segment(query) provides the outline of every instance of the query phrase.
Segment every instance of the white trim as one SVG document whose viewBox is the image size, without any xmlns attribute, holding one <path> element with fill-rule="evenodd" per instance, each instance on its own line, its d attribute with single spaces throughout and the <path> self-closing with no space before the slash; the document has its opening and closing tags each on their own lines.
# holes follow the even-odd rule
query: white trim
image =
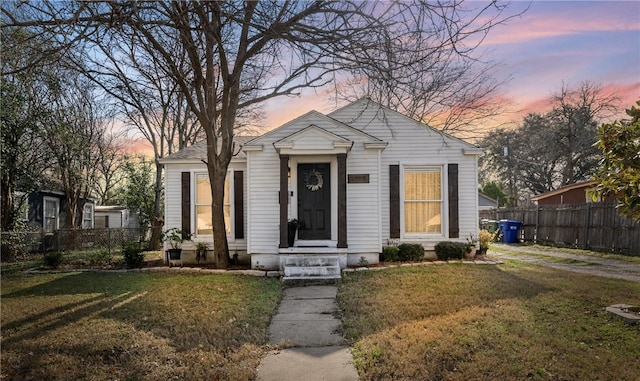
<svg viewBox="0 0 640 381">
<path fill-rule="evenodd" d="M 484 150 L 481 148 L 463 148 L 463 150 L 462 150 L 464 155 L 473 156 L 480 156 L 484 154 Z"/>
<path fill-rule="evenodd" d="M 191 170 L 191 182 L 190 197 L 191 219 L 190 223 L 193 228 L 192 237 L 195 238 L 202 238 L 213 239 L 213 234 L 202 234 L 198 235 L 196 194 L 197 180 L 198 176 L 204 175 L 208 180 L 209 178 L 208 171 L 196 170 Z M 225 180 L 229 182 L 229 196 L 230 226 L 228 226 L 229 232 L 227 235 L 227 242 L 235 242 L 235 223 L 234 196 L 235 198 L 234 189 L 234 181 L 232 180 L 234 175 L 234 168 L 229 168 L 226 175 Z"/>
<path fill-rule="evenodd" d="M 335 149 L 306 149 L 284 148 L 279 148 L 278 150 L 279 154 L 293 156 L 318 155 L 334 155 L 342 153 L 347 154 L 352 146 L 346 147 L 338 147 L 334 144 Z"/>
<path fill-rule="evenodd" d="M 400 195 L 400 221 L 401 239 L 431 239 L 433 238 L 442 239 L 447 236 L 446 232 L 448 232 L 448 222 L 449 218 L 448 213 L 445 213 L 445 205 L 448 205 L 448 181 L 447 176 L 444 175 L 447 164 L 445 163 L 433 164 L 423 163 L 425 164 L 405 163 L 400 163 L 400 187 L 399 191 Z M 432 168 L 438 168 L 440 173 L 441 189 L 441 206 L 440 210 L 441 220 L 441 231 L 439 234 L 429 233 L 407 233 L 405 225 L 405 173 L 408 167 L 409 169 Z"/>
<path fill-rule="evenodd" d="M 259 145 L 244 145 L 241 149 L 246 152 L 253 151 L 262 151 L 263 149 L 263 145 L 261 144 Z"/>
<path fill-rule="evenodd" d="M 42 207 L 42 228 L 46 233 L 46 218 L 47 220 L 46 211 L 46 205 L 47 201 L 53 201 L 55 205 L 55 224 L 54 231 L 59 229 L 60 217 L 60 199 L 53 197 L 43 196 Z"/>
<path fill-rule="evenodd" d="M 252 254 L 251 245 L 251 222 L 250 218 L 251 214 L 251 185 L 251 178 L 252 180 L 250 161 L 248 160 L 251 152 L 247 152 L 247 163 L 245 169 L 245 179 L 243 187 L 244 196 L 244 200 L 246 204 L 244 223 L 246 227 L 246 232 L 245 236 L 246 244 L 246 251 L 248 255 Z"/>
<path fill-rule="evenodd" d="M 298 209 L 297 170 L 298 164 L 313 163 L 330 163 L 330 183 L 331 187 L 330 191 L 331 203 L 331 241 L 337 241 L 337 228 L 338 222 L 337 217 L 338 213 L 337 206 L 337 157 L 334 155 L 310 156 L 302 155 L 304 156 L 289 156 L 289 167 L 291 170 L 291 176 L 289 179 L 289 219 L 294 218 L 299 218 Z"/>
<path fill-rule="evenodd" d="M 83 211 L 83 215 L 82 228 L 86 228 L 90 229 L 94 228 L 95 213 L 95 206 L 93 203 L 89 203 L 85 201 L 85 203 L 82 208 L 86 208 L 89 207 L 89 218 L 87 218 L 86 214 L 86 210 Z M 84 223 L 86 219 L 90 221 L 90 225 L 89 227 L 85 227 Z"/>
<path fill-rule="evenodd" d="M 382 253 L 383 248 L 382 239 L 383 236 L 382 231 L 382 208 L 382 186 L 381 182 L 382 158 L 382 150 L 379 150 L 377 154 L 377 172 L 376 176 L 377 186 L 377 197 L 378 219 L 378 252 Z"/>
<path fill-rule="evenodd" d="M 383 150 L 387 147 L 388 143 L 389 142 L 364 142 L 364 148 L 367 149 L 376 149 Z"/>
<path fill-rule="evenodd" d="M 295 247 L 312 247 L 321 248 L 325 247 L 330 248 L 337 248 L 337 240 L 296 240 L 294 246 Z"/>
</svg>

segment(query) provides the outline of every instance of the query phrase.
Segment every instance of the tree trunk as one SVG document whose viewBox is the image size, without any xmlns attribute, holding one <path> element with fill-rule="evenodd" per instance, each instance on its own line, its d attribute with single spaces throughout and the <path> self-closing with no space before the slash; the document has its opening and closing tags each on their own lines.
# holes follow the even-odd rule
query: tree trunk
<svg viewBox="0 0 640 381">
<path fill-rule="evenodd" d="M 0 208 L 2 212 L 1 219 L 1 231 L 8 231 L 13 229 L 15 222 L 15 217 L 13 205 L 14 182 L 11 176 L 7 173 L 2 173 L 1 198 L 1 204 Z"/>
<path fill-rule="evenodd" d="M 216 268 L 225 268 L 229 267 L 230 261 L 224 216 L 224 188 L 227 166 L 215 165 L 211 159 L 207 165 L 209 172 L 212 196 L 212 221 L 214 245 L 214 261 Z"/>
<path fill-rule="evenodd" d="M 152 229 L 149 247 L 150 250 L 159 250 L 160 238 L 160 234 L 161 228 L 164 222 L 161 215 L 161 209 L 162 183 L 162 164 L 159 163 L 156 157 L 156 171 L 154 193 L 154 207 L 153 214 L 151 218 Z"/>
</svg>

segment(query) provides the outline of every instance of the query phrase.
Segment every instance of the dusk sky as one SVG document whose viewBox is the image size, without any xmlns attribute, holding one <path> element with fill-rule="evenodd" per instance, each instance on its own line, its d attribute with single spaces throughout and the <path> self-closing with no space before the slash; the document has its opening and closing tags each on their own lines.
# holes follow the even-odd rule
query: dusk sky
<svg viewBox="0 0 640 381">
<path fill-rule="evenodd" d="M 503 114 L 495 121 L 486 123 L 483 129 L 490 130 L 498 125 L 515 126 L 527 113 L 534 112 L 544 113 L 550 110 L 548 98 L 561 89 L 563 82 L 570 87 L 577 87 L 583 80 L 602 85 L 607 93 L 615 93 L 621 100 L 618 119 L 625 116 L 624 111 L 640 99 L 640 0 L 627 1 L 536 1 L 530 2 L 516 1 L 511 4 L 513 14 L 530 7 L 523 15 L 493 30 L 481 47 L 487 56 L 502 63 L 499 71 L 494 74 L 499 78 L 511 77 L 510 81 L 501 88 L 498 97 L 511 102 Z M 341 106 L 331 102 L 328 95 L 309 90 L 298 97 L 279 97 L 264 104 L 265 117 L 262 132 L 269 131 L 311 110 L 327 113 Z M 134 150 L 147 151 L 149 143 L 138 141 Z"/>
<path fill-rule="evenodd" d="M 623 100 L 621 107 L 628 108 L 640 98 L 640 1 L 534 1 L 530 2 L 515 2 L 511 5 L 515 12 L 531 6 L 521 17 L 511 20 L 508 25 L 498 27 L 491 32 L 482 47 L 490 57 L 503 63 L 496 77 L 508 76 L 512 78 L 501 90 L 500 96 L 510 98 L 514 103 L 509 112 L 501 118 L 503 122 L 511 121 L 518 122 L 527 112 L 545 112 L 549 110 L 547 99 L 554 93 L 560 90 L 563 82 L 570 86 L 576 86 L 586 80 L 602 85 L 608 91 L 614 91 Z M 325 95 L 315 95 L 310 92 L 298 98 L 282 98 L 269 102 L 265 108 L 267 114 L 266 129 L 272 129 L 293 118 L 313 109 L 323 112 L 330 112 L 337 106 L 328 102 Z"/>
</svg>

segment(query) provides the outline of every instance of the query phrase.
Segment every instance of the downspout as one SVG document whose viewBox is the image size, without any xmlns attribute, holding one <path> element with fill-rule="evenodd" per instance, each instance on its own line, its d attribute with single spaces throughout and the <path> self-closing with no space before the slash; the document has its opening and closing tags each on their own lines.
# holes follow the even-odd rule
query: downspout
<svg viewBox="0 0 640 381">
<path fill-rule="evenodd" d="M 382 231 L 381 233 L 382 225 L 382 213 L 381 190 L 381 157 L 382 149 L 378 149 L 377 160 L 377 196 L 378 218 L 378 252 L 382 254 Z"/>
</svg>

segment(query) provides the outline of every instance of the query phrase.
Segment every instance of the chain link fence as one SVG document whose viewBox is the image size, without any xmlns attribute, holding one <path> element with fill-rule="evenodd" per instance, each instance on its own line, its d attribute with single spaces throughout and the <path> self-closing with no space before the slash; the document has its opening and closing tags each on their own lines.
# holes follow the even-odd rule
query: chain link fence
<svg viewBox="0 0 640 381">
<path fill-rule="evenodd" d="M 31 253 L 41 253 L 51 251 L 87 251 L 99 249 L 106 249 L 111 253 L 120 252 L 124 246 L 133 243 L 138 243 L 145 245 L 152 238 L 152 230 L 162 228 L 143 227 L 145 228 L 112 228 L 90 229 L 65 229 L 57 230 L 52 233 L 34 232 L 1 232 L 2 261 L 11 260 L 20 255 L 27 255 Z"/>
</svg>

